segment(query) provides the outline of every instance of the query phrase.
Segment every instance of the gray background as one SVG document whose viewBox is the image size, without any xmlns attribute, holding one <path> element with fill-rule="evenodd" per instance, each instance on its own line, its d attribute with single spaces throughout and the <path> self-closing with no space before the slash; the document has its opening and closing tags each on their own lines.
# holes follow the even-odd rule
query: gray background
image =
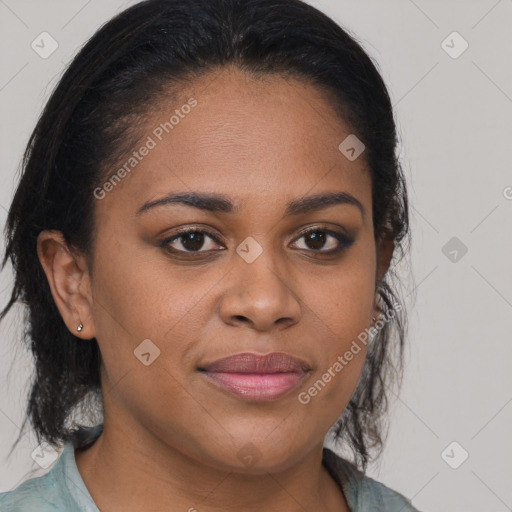
<svg viewBox="0 0 512 512">
<path fill-rule="evenodd" d="M 410 261 L 413 277 L 407 289 L 418 297 L 411 307 L 405 377 L 400 395 L 393 400 L 386 448 L 380 461 L 370 467 L 369 475 L 408 496 L 419 510 L 499 512 L 512 509 L 512 444 L 510 437 L 512 418 L 511 354 L 512 300 L 512 183 L 510 142 L 512 133 L 512 0 L 435 1 L 419 0 L 325 0 L 312 3 L 355 34 L 371 56 L 376 60 L 392 96 L 402 142 L 401 157 L 407 175 L 411 203 L 413 242 Z M 40 1 L 0 0 L 0 36 L 2 63 L 0 70 L 0 106 L 2 119 L 0 137 L 0 221 L 3 226 L 14 189 L 21 155 L 48 93 L 75 52 L 101 24 L 130 3 L 116 0 Z M 10 490 L 30 476 L 46 473 L 30 458 L 36 444 L 30 428 L 11 458 L 6 458 L 21 424 L 33 366 L 30 356 L 19 343 L 23 309 L 17 307 L 0 326 L 0 491 Z M 30 46 L 43 30 L 49 32 L 58 43 L 57 51 L 44 60 Z M 470 44 L 466 51 L 454 59 L 442 48 L 443 41 L 455 30 Z M 10 266 L 0 274 L 1 305 L 6 304 L 12 275 Z M 461 50 L 461 40 L 451 37 L 447 41 L 452 53 Z M 470 457 L 455 470 L 462 459 L 463 449 Z M 8 380 L 7 373 L 16 355 L 15 364 Z M 455 245 L 442 249 L 455 236 Z M 462 256 L 461 244 L 468 248 Z"/>
</svg>

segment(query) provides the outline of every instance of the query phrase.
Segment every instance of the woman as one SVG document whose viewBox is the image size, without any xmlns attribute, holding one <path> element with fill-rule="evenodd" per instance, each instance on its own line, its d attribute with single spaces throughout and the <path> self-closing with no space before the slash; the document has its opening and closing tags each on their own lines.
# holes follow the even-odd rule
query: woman
<svg viewBox="0 0 512 512">
<path fill-rule="evenodd" d="M 401 365 L 406 317 L 391 283 L 393 257 L 403 253 L 402 243 L 409 234 L 405 183 L 396 155 L 397 136 L 388 92 L 374 64 L 354 39 L 321 12 L 297 0 L 149 0 L 127 9 L 101 28 L 75 57 L 49 100 L 29 142 L 23 173 L 8 215 L 6 260 L 13 261 L 16 283 L 2 317 L 18 299 L 29 307 L 29 338 L 37 372 L 26 410 L 40 442 L 41 458 L 64 444 L 62 455 L 50 472 L 0 496 L 0 510 L 80 510 L 317 511 L 415 511 L 405 497 L 364 475 L 372 451 L 382 448 L 382 419 L 392 378 Z M 341 446 L 353 449 L 353 463 L 323 446 L 329 430 Z M 70 420 L 79 407 L 92 417 L 100 409 L 102 420 L 92 429 Z"/>
</svg>

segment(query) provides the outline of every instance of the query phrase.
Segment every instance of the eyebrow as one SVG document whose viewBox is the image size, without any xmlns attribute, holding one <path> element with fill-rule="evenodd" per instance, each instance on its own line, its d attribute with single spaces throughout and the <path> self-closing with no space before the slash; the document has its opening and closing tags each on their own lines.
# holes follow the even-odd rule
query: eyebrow
<svg viewBox="0 0 512 512">
<path fill-rule="evenodd" d="M 169 194 L 161 198 L 144 203 L 136 212 L 137 216 L 155 207 L 173 204 L 182 204 L 206 211 L 218 213 L 238 213 L 240 208 L 234 204 L 230 198 L 221 194 L 190 192 Z M 291 201 L 286 205 L 285 216 L 293 216 L 302 214 L 327 208 L 334 205 L 342 204 L 353 205 L 359 209 L 364 219 L 365 213 L 364 208 L 360 201 L 350 194 L 346 192 L 328 192 L 304 197 Z"/>
</svg>

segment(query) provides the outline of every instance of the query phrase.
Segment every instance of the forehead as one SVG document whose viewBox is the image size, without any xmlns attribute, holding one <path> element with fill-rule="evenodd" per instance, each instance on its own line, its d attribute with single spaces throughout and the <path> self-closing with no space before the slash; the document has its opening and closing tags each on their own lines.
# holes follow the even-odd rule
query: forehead
<svg viewBox="0 0 512 512">
<path fill-rule="evenodd" d="M 111 177 L 124 163 L 125 171 L 102 202 L 102 207 L 130 206 L 133 213 L 142 203 L 173 191 L 195 191 L 220 193 L 231 197 L 238 207 L 268 200 L 274 202 L 279 198 L 299 197 L 314 192 L 329 189 L 343 190 L 359 196 L 361 202 L 369 202 L 370 182 L 363 153 L 351 162 L 338 147 L 351 133 L 350 127 L 336 114 L 334 106 L 322 92 L 314 86 L 277 75 L 267 75 L 257 78 L 231 67 L 206 75 L 181 88 L 172 98 L 161 99 L 144 125 L 141 138 L 135 149 L 137 156 L 127 154 L 124 162 L 106 175 Z"/>
</svg>

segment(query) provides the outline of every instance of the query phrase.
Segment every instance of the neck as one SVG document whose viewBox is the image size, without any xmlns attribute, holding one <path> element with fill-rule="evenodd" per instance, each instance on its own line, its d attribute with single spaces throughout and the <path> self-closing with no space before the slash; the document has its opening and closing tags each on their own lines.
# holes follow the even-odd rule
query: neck
<svg viewBox="0 0 512 512">
<path fill-rule="evenodd" d="M 322 443 L 316 446 L 297 461 L 286 464 L 280 471 L 255 473 L 224 468 L 213 461 L 204 460 L 183 452 L 179 443 L 171 445 L 145 432 L 138 431 L 117 425 L 112 429 L 106 421 L 102 434 L 90 448 L 75 453 L 76 465 L 98 509 L 113 512 L 131 510 L 180 510 L 192 512 L 228 512 L 241 511 L 254 512 L 278 510 L 284 512 L 345 511 L 349 510 L 342 492 L 322 464 Z"/>
</svg>

